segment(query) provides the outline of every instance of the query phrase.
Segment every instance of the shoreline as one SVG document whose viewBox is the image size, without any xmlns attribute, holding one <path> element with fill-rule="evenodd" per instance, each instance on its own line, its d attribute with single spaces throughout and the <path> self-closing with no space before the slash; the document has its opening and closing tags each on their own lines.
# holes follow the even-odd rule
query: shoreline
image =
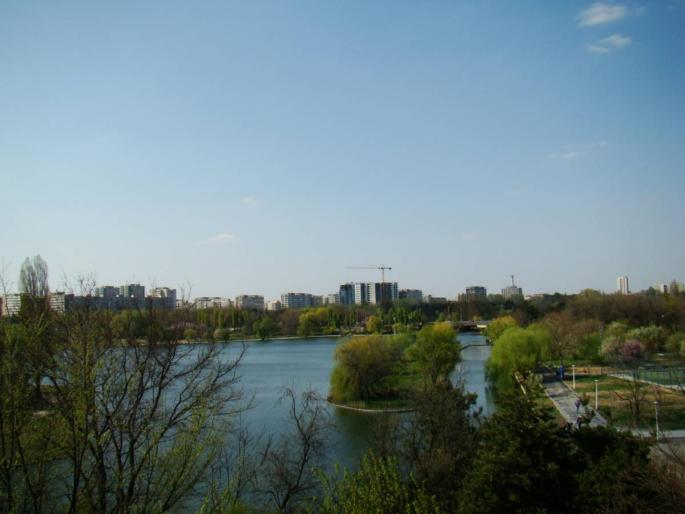
<svg viewBox="0 0 685 514">
<path fill-rule="evenodd" d="M 338 408 L 355 412 L 363 414 L 374 414 L 395 413 L 414 412 L 416 409 L 412 407 L 396 408 L 388 408 L 374 409 L 368 408 L 354 407 L 342 404 L 338 404 L 328 400 L 327 401 L 328 404 Z"/>
</svg>

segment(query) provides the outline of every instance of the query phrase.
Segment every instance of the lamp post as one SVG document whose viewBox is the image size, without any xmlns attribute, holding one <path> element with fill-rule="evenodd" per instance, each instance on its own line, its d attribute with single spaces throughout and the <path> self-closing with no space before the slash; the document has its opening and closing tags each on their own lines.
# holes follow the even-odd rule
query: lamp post
<svg viewBox="0 0 685 514">
<path fill-rule="evenodd" d="M 659 401 L 655 399 L 654 403 L 655 407 L 655 424 L 656 436 L 657 442 L 659 439 L 659 430 L 658 413 L 658 409 Z"/>
<path fill-rule="evenodd" d="M 598 411 L 598 380 L 596 379 L 594 380 L 595 384 L 595 411 Z"/>
<path fill-rule="evenodd" d="M 576 388 L 576 379 L 575 368 L 575 364 L 572 365 L 572 371 L 573 387 L 574 391 Z"/>
</svg>

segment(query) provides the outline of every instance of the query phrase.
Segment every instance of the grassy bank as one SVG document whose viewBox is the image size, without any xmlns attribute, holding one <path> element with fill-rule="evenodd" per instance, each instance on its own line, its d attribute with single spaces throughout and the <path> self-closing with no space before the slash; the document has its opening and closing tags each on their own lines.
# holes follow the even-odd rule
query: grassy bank
<svg viewBox="0 0 685 514">
<path fill-rule="evenodd" d="M 595 380 L 597 380 L 598 389 L 599 411 L 609 422 L 615 425 L 643 429 L 653 429 L 655 425 L 655 408 L 654 401 L 659 401 L 659 424 L 661 430 L 685 429 L 685 394 L 677 391 L 648 384 L 642 384 L 637 395 L 634 386 L 630 381 L 604 375 L 606 376 L 576 376 L 576 392 L 581 396 L 586 395 L 591 405 L 594 405 L 595 393 Z M 639 398 L 640 414 L 637 419 L 630 403 Z M 567 381 L 570 387 L 572 381 Z"/>
</svg>

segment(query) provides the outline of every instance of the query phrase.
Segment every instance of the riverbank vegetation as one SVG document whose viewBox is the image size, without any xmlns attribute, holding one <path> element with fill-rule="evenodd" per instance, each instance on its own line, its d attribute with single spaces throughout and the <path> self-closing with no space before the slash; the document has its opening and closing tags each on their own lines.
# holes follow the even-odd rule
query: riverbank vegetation
<svg viewBox="0 0 685 514">
<path fill-rule="evenodd" d="M 604 427 L 571 430 L 559 425 L 548 409 L 540 408 L 533 397 L 514 392 L 503 395 L 496 413 L 485 420 L 472 410 L 473 397 L 445 383 L 423 392 L 415 398 L 417 411 L 406 419 L 392 418 L 379 419 L 374 446 L 358 471 L 323 477 L 323 494 L 310 506 L 314 512 L 378 512 L 443 513 L 542 512 L 576 513 L 611 512 L 680 513 L 685 497 L 684 467 L 676 454 L 650 451 L 650 442 Z"/>
<path fill-rule="evenodd" d="M 372 447 L 359 468 L 335 473 L 322 469 L 331 424 L 330 409 L 315 392 L 284 389 L 281 400 L 288 406 L 283 432 L 275 439 L 251 432 L 241 423 L 241 413 L 250 405 L 240 388 L 241 351 L 226 353 L 225 345 L 183 345 L 187 331 L 197 329 L 198 310 L 114 312 L 93 310 L 86 303 L 62 315 L 49 309 L 44 276 L 22 268 L 24 297 L 18 316 L 0 319 L 0 510 L 4 512 L 298 512 L 461 513 L 486 512 L 681 512 L 685 499 L 685 459 L 676 452 L 662 454 L 663 446 L 608 428 L 571 429 L 556 422 L 531 391 L 502 387 L 495 415 L 485 418 L 475 406 L 476 398 L 448 379 L 461 354 L 451 323 L 427 323 L 416 333 L 410 320 L 391 322 L 379 312 L 385 332 L 394 324 L 397 335 L 374 334 L 347 339 L 336 356 L 338 394 L 375 401 L 399 391 L 412 413 L 376 416 Z M 680 314 L 662 318 L 659 310 L 640 311 L 663 304 L 656 297 L 635 302 L 639 310 L 624 318 L 604 319 L 603 302 L 614 305 L 614 299 L 593 300 L 591 310 L 558 304 L 554 312 L 571 317 L 570 327 L 589 319 L 598 324 L 567 339 L 551 333 L 552 317 L 526 318 L 511 310 L 494 342 L 489 373 L 503 383 L 516 384 L 515 375 L 558 360 L 561 351 L 567 364 L 594 348 L 596 358 L 642 373 L 647 359 L 677 362 L 683 328 Z M 623 392 L 627 404 L 649 413 L 649 403 L 630 402 L 631 396 Z M 632 380 L 634 397 L 639 399 L 645 387 Z M 616 383 L 613 378 L 602 383 L 609 395 Z M 94 286 L 82 280 L 78 286 L 86 293 Z M 593 383 L 579 378 L 581 389 Z M 613 409 L 608 395 L 599 398 Z M 450 319 L 448 314 L 435 312 L 437 318 Z M 651 369 L 650 381 L 661 380 Z"/>
<path fill-rule="evenodd" d="M 385 408 L 399 408 L 405 406 L 414 393 L 448 379 L 460 358 L 460 347 L 451 323 L 444 322 L 424 326 L 419 332 L 385 336 L 377 335 L 354 337 L 340 343 L 335 352 L 335 365 L 332 372 L 330 398 L 332 402 L 366 409 L 381 406 Z"/>
</svg>

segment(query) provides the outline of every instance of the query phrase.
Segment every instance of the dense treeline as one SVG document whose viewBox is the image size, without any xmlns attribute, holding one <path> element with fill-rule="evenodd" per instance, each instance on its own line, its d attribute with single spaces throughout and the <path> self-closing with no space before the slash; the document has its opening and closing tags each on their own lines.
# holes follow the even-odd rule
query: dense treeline
<svg viewBox="0 0 685 514">
<path fill-rule="evenodd" d="M 614 429 L 562 426 L 538 404 L 536 387 L 501 391 L 497 413 L 485 419 L 475 407 L 475 397 L 445 379 L 459 357 L 450 323 L 427 324 L 431 317 L 421 308 L 339 311 L 342 316 L 357 312 L 354 323 L 374 334 L 392 328 L 401 335 L 351 338 L 337 358 L 357 374 L 344 377 L 340 384 L 362 395 L 374 395 L 401 362 L 423 377 L 408 399 L 415 411 L 401 416 L 378 416 L 371 450 L 357 470 L 325 475 L 320 469 L 331 427 L 326 405 L 315 393 L 284 390 L 282 399 L 289 407 L 288 429 L 276 439 L 263 439 L 241 426 L 241 412 L 247 407 L 239 383 L 241 351 L 227 353 L 231 345 L 183 345 L 189 330 L 197 330 L 204 315 L 206 331 L 247 326 L 237 317 L 250 315 L 253 325 L 267 319 L 283 324 L 283 318 L 268 318 L 262 313 L 235 313 L 235 326 L 228 311 L 149 311 L 116 313 L 92 309 L 86 304 L 61 316 L 51 311 L 45 297 L 47 275 L 37 260 L 22 267 L 22 291 L 25 296 L 18 317 L 0 319 L 0 510 L 4 512 L 156 512 L 197 510 L 203 512 L 466 512 L 681 512 L 685 499 L 685 467 L 681 456 Z M 574 356 L 599 336 L 599 350 L 618 348 L 616 358 L 633 358 L 634 340 L 650 353 L 678 342 L 683 320 L 681 297 L 648 297 L 639 300 L 592 294 L 549 303 L 535 312 L 524 303 L 505 311 L 489 329 L 499 356 L 490 363 L 499 366 L 499 380 L 514 383 L 515 372 L 531 368 L 546 355 Z M 326 309 L 295 312 L 298 324 L 317 315 L 318 330 L 335 323 Z M 364 374 L 377 357 L 387 366 L 369 380 Z M 435 319 L 453 319 L 453 310 L 433 311 Z M 421 312 L 419 321 L 408 315 Z M 293 316 L 286 311 L 273 316 Z"/>
</svg>

